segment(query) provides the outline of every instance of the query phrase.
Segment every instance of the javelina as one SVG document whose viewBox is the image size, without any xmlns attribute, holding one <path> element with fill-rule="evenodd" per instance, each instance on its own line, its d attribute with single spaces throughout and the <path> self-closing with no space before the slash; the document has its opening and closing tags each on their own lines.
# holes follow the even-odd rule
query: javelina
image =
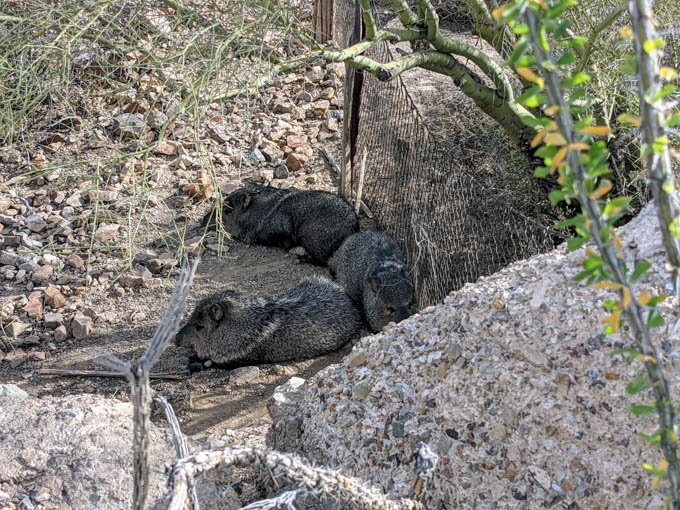
<svg viewBox="0 0 680 510">
<path fill-rule="evenodd" d="M 313 276 L 304 278 L 294 289 L 282 295 L 270 297 L 244 298 L 234 291 L 227 290 L 203 299 L 197 306 L 187 323 L 178 333 L 175 340 L 176 345 L 192 348 L 198 359 L 207 359 L 230 368 L 254 364 L 269 363 L 310 358 L 337 350 L 350 340 L 358 336 L 362 324 L 360 312 L 339 285 L 325 278 Z"/>
<path fill-rule="evenodd" d="M 297 246 L 303 246 L 309 257 L 309 261 L 324 265 L 346 237 L 359 230 L 359 220 L 350 204 L 340 196 L 324 191 L 281 190 L 276 188 L 251 183 L 227 196 L 222 214 L 222 221 L 226 230 L 237 239 L 250 244 L 260 244 L 278 246 L 288 249 Z"/>
<path fill-rule="evenodd" d="M 329 267 L 352 300 L 360 304 L 370 328 L 375 332 L 379 331 L 388 323 L 392 321 L 398 322 L 411 315 L 414 302 L 414 291 L 402 253 L 395 240 L 386 234 L 375 229 L 369 229 L 347 238 L 329 261 Z"/>
</svg>

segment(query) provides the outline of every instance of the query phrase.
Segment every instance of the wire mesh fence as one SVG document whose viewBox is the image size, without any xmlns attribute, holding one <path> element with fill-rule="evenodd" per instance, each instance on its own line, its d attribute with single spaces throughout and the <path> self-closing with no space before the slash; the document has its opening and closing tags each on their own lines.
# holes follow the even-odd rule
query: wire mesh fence
<svg viewBox="0 0 680 510">
<path fill-rule="evenodd" d="M 527 160 L 516 165 L 497 156 L 512 146 L 490 119 L 480 120 L 485 115 L 459 94 L 448 103 L 437 90 L 429 90 L 430 101 L 414 100 L 415 88 L 436 88 L 438 82 L 425 83 L 421 77 L 409 81 L 406 75 L 390 82 L 381 82 L 369 74 L 354 73 L 346 84 L 351 93 L 351 107 L 345 111 L 348 126 L 345 153 L 351 153 L 349 164 L 356 166 L 365 148 L 368 154 L 363 198 L 375 215 L 379 227 L 399 241 L 407 257 L 416 289 L 420 308 L 439 302 L 451 291 L 496 271 L 512 262 L 553 248 L 562 237 L 552 227 L 555 217 L 533 178 Z M 335 30 L 336 42 L 344 47 L 359 39 L 357 32 L 350 38 L 347 27 L 354 27 L 354 1 L 342 0 L 336 3 Z M 382 62 L 394 59 L 387 44 L 371 48 L 367 56 Z M 450 80 L 440 79 L 450 91 L 456 88 Z"/>
</svg>

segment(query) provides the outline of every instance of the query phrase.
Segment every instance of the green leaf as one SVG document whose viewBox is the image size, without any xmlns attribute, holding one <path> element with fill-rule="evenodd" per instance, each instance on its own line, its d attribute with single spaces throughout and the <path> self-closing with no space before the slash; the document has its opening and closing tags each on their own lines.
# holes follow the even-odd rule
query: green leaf
<svg viewBox="0 0 680 510">
<path fill-rule="evenodd" d="M 569 20 L 563 20 L 558 26 L 555 30 L 554 32 L 554 36 L 556 39 L 560 39 L 564 34 L 571 24 Z M 567 42 L 569 46 L 573 46 L 574 45 L 573 40 L 564 41 Z"/>
<path fill-rule="evenodd" d="M 576 250 L 583 246 L 586 242 L 587 240 L 581 237 L 575 237 L 568 239 L 567 244 L 568 251 L 571 252 Z"/>
<path fill-rule="evenodd" d="M 520 57 L 522 57 L 526 51 L 528 47 L 528 40 L 526 36 L 524 36 L 519 40 L 521 41 L 513 51 L 510 57 L 507 62 L 508 67 L 515 67 L 516 63 Z"/>
<path fill-rule="evenodd" d="M 576 216 L 558 223 L 555 226 L 556 228 L 561 229 L 570 227 L 575 226 L 581 226 L 585 224 L 586 218 L 585 214 L 580 214 Z"/>
<path fill-rule="evenodd" d="M 634 283 L 638 281 L 646 272 L 652 265 L 647 261 L 643 260 L 636 265 L 633 273 L 630 278 L 631 282 Z"/>
<path fill-rule="evenodd" d="M 535 56 L 531 55 L 523 55 L 516 61 L 514 66 L 515 68 L 520 67 L 531 67 L 535 65 L 536 64 L 536 60 Z"/>
<path fill-rule="evenodd" d="M 638 393 L 650 387 L 651 385 L 646 375 L 641 375 L 631 382 L 626 386 L 626 390 L 629 395 L 633 395 Z"/>
<path fill-rule="evenodd" d="M 619 71 L 621 74 L 632 75 L 637 73 L 637 63 L 635 57 L 632 55 L 628 55 L 624 58 L 624 62 L 619 66 Z"/>
<path fill-rule="evenodd" d="M 628 361 L 631 362 L 635 360 L 640 354 L 640 352 L 633 348 L 619 348 L 614 351 L 614 354 L 627 354 L 628 356 Z"/>
<path fill-rule="evenodd" d="M 586 82 L 586 81 L 590 80 L 590 76 L 588 74 L 584 73 L 578 73 L 574 75 L 572 79 L 575 86 L 579 85 Z"/>
<path fill-rule="evenodd" d="M 656 48 L 654 41 L 655 40 L 649 39 L 648 39 L 643 42 L 643 48 L 645 52 L 649 54 L 649 53 L 653 52 Z"/>
<path fill-rule="evenodd" d="M 516 25 L 513 30 L 515 34 L 521 35 L 530 33 L 529 32 L 529 28 L 528 24 L 524 23 L 523 23 Z"/>
<path fill-rule="evenodd" d="M 660 444 L 661 442 L 661 435 L 659 431 L 658 431 L 651 435 L 648 435 L 643 433 L 639 433 L 640 437 L 647 441 L 650 445 L 655 446 Z"/>
<path fill-rule="evenodd" d="M 656 406 L 642 405 L 631 405 L 630 408 L 631 412 L 637 416 L 648 416 L 656 413 Z"/>
<path fill-rule="evenodd" d="M 567 193 L 561 190 L 554 190 L 549 193 L 549 198 L 553 206 L 557 205 L 558 203 L 564 199 L 564 197 L 568 195 Z"/>
<path fill-rule="evenodd" d="M 534 176 L 538 178 L 546 178 L 549 174 L 550 176 L 550 168 L 543 166 L 538 166 L 534 171 Z"/>
<path fill-rule="evenodd" d="M 652 98 L 651 98 L 650 102 L 655 102 L 675 92 L 676 88 L 674 85 L 668 85 L 664 86 L 661 91 L 660 91 Z"/>
<path fill-rule="evenodd" d="M 680 125 L 680 112 L 676 112 L 667 118 L 665 122 L 665 126 L 668 127 L 674 127 Z"/>
<path fill-rule="evenodd" d="M 561 56 L 557 63 L 558 66 L 564 66 L 569 65 L 575 62 L 575 54 L 571 51 L 567 52 Z"/>
<path fill-rule="evenodd" d="M 664 325 L 664 320 L 662 315 L 656 309 L 652 309 L 649 313 L 647 320 L 647 327 L 651 329 L 657 327 Z"/>
</svg>

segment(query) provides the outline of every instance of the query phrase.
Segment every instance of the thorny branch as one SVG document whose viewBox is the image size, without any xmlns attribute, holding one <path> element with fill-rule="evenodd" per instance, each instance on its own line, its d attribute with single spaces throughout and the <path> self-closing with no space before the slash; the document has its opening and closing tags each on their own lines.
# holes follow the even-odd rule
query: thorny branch
<svg viewBox="0 0 680 510">
<path fill-rule="evenodd" d="M 680 509 L 680 466 L 678 462 L 676 445 L 668 435 L 668 431 L 673 431 L 674 413 L 670 390 L 661 365 L 643 314 L 643 308 L 633 296 L 626 312 L 629 318 L 639 350 L 645 355 L 645 366 L 657 404 L 662 448 L 665 457 L 669 464 L 668 473 L 673 495 L 673 508 Z M 604 261 L 610 270 L 614 281 L 629 290 L 631 285 L 623 266 L 623 261 L 618 258 L 614 247 L 603 240 L 601 233 L 605 222 L 595 201 L 591 199 L 585 189 L 584 184 L 587 177 L 586 171 L 582 165 L 577 151 L 568 151 L 567 162 L 574 176 L 577 188 L 577 197 L 591 224 L 590 231 Z M 575 137 L 572 121 L 558 75 L 546 68 L 553 69 L 557 68 L 549 51 L 544 50 L 538 40 L 539 29 L 536 14 L 530 9 L 525 9 L 524 18 L 528 23 L 531 41 L 538 67 L 545 81 L 545 88 L 551 104 L 560 107 L 554 118 L 561 134 L 569 144 L 573 143 Z"/>
</svg>

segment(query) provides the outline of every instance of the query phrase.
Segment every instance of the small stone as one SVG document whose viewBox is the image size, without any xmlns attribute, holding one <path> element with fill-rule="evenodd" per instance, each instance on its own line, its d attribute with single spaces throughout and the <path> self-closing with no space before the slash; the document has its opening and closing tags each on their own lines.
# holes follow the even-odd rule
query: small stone
<svg viewBox="0 0 680 510">
<path fill-rule="evenodd" d="M 176 259 L 169 257 L 162 258 L 155 258 L 148 261 L 146 265 L 149 270 L 153 273 L 159 273 L 165 269 L 169 269 L 177 265 Z"/>
<path fill-rule="evenodd" d="M 55 313 L 47 312 L 44 317 L 44 321 L 47 327 L 51 329 L 55 329 L 63 325 L 64 318 L 62 313 Z"/>
<path fill-rule="evenodd" d="M 139 275 L 130 274 L 126 274 L 120 277 L 120 284 L 125 288 L 135 288 L 143 285 L 144 281 L 143 276 Z"/>
<path fill-rule="evenodd" d="M 264 156 L 267 161 L 270 162 L 277 160 L 279 160 L 284 157 L 284 153 L 275 143 L 270 143 L 261 147 L 261 152 Z"/>
<path fill-rule="evenodd" d="M 66 302 L 65 298 L 61 292 L 56 287 L 50 286 L 45 291 L 45 303 L 53 308 L 61 308 L 65 306 Z"/>
<path fill-rule="evenodd" d="M 91 318 L 86 316 L 79 311 L 74 317 L 71 324 L 72 332 L 74 337 L 80 339 L 87 337 L 92 331 L 93 327 L 93 322 Z"/>
<path fill-rule="evenodd" d="M 253 366 L 243 367 L 237 368 L 231 371 L 229 375 L 230 379 L 230 383 L 236 385 L 243 385 L 258 382 L 260 373 L 259 367 Z"/>
<path fill-rule="evenodd" d="M 53 272 L 53 267 L 50 265 L 45 265 L 33 273 L 32 278 L 33 282 L 43 286 L 47 285 L 52 276 Z"/>
<path fill-rule="evenodd" d="M 90 202 L 98 202 L 96 201 L 105 202 L 113 202 L 118 200 L 118 192 L 113 190 L 90 190 L 88 194 Z"/>
<path fill-rule="evenodd" d="M 119 234 L 120 224 L 109 224 L 107 225 L 101 225 L 97 230 L 95 234 L 95 239 L 103 243 L 109 242 Z"/>
<path fill-rule="evenodd" d="M 75 254 L 73 254 L 68 257 L 67 262 L 70 266 L 76 269 L 81 269 L 84 265 L 84 260 L 79 256 Z"/>
<path fill-rule="evenodd" d="M 154 150 L 154 153 L 158 155 L 172 156 L 177 153 L 177 145 L 168 141 L 162 140 Z"/>
<path fill-rule="evenodd" d="M 288 169 L 293 172 L 301 170 L 309 160 L 307 156 L 296 152 L 290 154 L 287 158 L 285 163 Z"/>
<path fill-rule="evenodd" d="M 9 336 L 13 337 L 17 337 L 21 335 L 28 328 L 28 324 L 23 323 L 19 322 L 13 322 L 6 326 L 5 325 L 5 330 Z"/>
<path fill-rule="evenodd" d="M 368 381 L 364 381 L 357 384 L 352 388 L 352 396 L 359 400 L 364 400 L 369 394 L 371 390 L 371 385 Z"/>
<path fill-rule="evenodd" d="M 47 226 L 47 224 L 41 216 L 37 215 L 32 215 L 25 219 L 25 223 L 27 227 L 33 232 L 39 233 L 43 231 Z"/>
<path fill-rule="evenodd" d="M 114 117 L 113 122 L 113 131 L 116 136 L 122 138 L 139 138 L 143 136 L 147 130 L 147 126 L 143 118 L 137 114 L 125 113 Z"/>
<path fill-rule="evenodd" d="M 250 161 L 254 163 L 265 162 L 266 160 L 265 156 L 263 154 L 259 149 L 255 148 L 254 150 L 247 154 L 246 158 Z"/>
<path fill-rule="evenodd" d="M 68 337 L 68 333 L 66 328 L 64 325 L 60 325 L 55 329 L 54 334 L 54 340 L 57 341 L 63 341 L 67 339 Z"/>
<path fill-rule="evenodd" d="M 168 116 L 164 113 L 160 111 L 156 110 L 151 110 L 147 116 L 147 123 L 150 128 L 158 130 L 162 128 L 165 123 L 169 120 Z"/>
<path fill-rule="evenodd" d="M 306 91 L 302 91 L 297 95 L 296 100 L 299 103 L 308 103 L 312 101 L 313 99 L 312 95 L 308 92 Z"/>
<path fill-rule="evenodd" d="M 292 149 L 296 149 L 307 145 L 307 140 L 306 136 L 294 135 L 290 135 L 286 137 L 286 145 Z"/>
<path fill-rule="evenodd" d="M 146 319 L 146 314 L 142 312 L 137 312 L 132 315 L 132 320 L 134 323 L 138 323 Z"/>
<path fill-rule="evenodd" d="M 315 103 L 314 104 L 314 108 L 313 106 L 314 113 L 321 116 L 327 113 L 330 107 L 330 102 L 327 100 L 322 100 Z"/>
<path fill-rule="evenodd" d="M 16 149 L 8 149 L 3 152 L 1 156 L 3 163 L 11 164 L 15 164 L 20 163 L 22 159 L 20 151 Z"/>
<path fill-rule="evenodd" d="M 279 179 L 284 179 L 288 178 L 289 174 L 288 168 L 285 165 L 281 164 L 275 167 L 274 172 L 274 178 Z"/>
<path fill-rule="evenodd" d="M 21 399 L 29 399 L 29 394 L 18 386 L 14 384 L 3 384 L 0 388 L 0 395 L 4 397 L 14 398 Z"/>
<path fill-rule="evenodd" d="M 22 262 L 18 267 L 18 269 L 31 273 L 39 270 L 41 266 L 35 262 L 33 261 Z"/>
<path fill-rule="evenodd" d="M 0 251 L 0 265 L 5 265 L 16 266 L 18 258 L 18 256 L 10 252 L 6 251 L 2 250 L 4 251 Z"/>
<path fill-rule="evenodd" d="M 80 193 L 78 192 L 71 195 L 67 200 L 66 198 L 66 203 L 67 205 L 72 207 L 73 208 L 78 208 L 82 207 L 82 203 L 80 199 Z M 65 213 L 65 209 L 62 213 L 66 217 Z"/>
<path fill-rule="evenodd" d="M 213 124 L 208 124 L 207 129 L 208 129 L 208 133 L 213 140 L 221 144 L 227 144 L 231 138 L 231 137 L 223 128 L 217 125 Z"/>
<path fill-rule="evenodd" d="M 23 311 L 27 313 L 29 317 L 34 318 L 38 317 L 43 313 L 42 294 L 41 292 L 32 292 L 29 296 L 27 304 L 23 307 Z"/>
<path fill-rule="evenodd" d="M 529 472 L 540 486 L 545 490 L 550 490 L 551 486 L 551 482 L 550 477 L 547 472 L 541 469 L 536 466 L 529 466 L 528 469 Z"/>
<path fill-rule="evenodd" d="M 313 66 L 311 70 L 306 73 L 306 77 L 313 82 L 320 82 L 324 79 L 325 75 L 325 71 L 319 66 Z"/>
<path fill-rule="evenodd" d="M 274 106 L 273 111 L 278 114 L 291 113 L 295 107 L 295 106 L 292 102 L 288 101 L 284 102 L 277 102 Z"/>
</svg>

